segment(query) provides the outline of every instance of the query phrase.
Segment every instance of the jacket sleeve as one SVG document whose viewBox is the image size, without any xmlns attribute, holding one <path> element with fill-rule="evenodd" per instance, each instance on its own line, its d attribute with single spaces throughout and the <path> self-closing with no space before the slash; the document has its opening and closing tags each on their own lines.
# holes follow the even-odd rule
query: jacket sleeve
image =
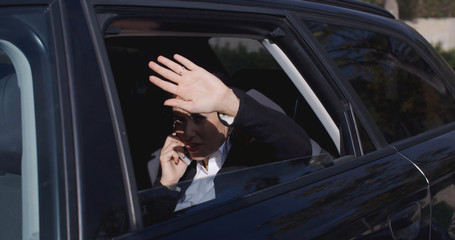
<svg viewBox="0 0 455 240">
<path fill-rule="evenodd" d="M 144 224 L 149 225 L 164 221 L 171 218 L 175 215 L 174 210 L 180 197 L 181 193 L 177 191 L 170 190 L 163 186 L 158 182 L 158 184 L 152 188 L 145 191 L 142 191 L 139 195 L 142 211 L 144 212 L 143 216 Z"/>
<path fill-rule="evenodd" d="M 225 121 L 221 119 L 223 124 L 236 128 L 240 128 L 247 133 L 255 138 L 256 141 L 263 143 L 270 147 L 276 158 L 282 160 L 298 157 L 311 156 L 312 153 L 310 140 L 306 132 L 292 119 L 280 112 L 266 106 L 258 102 L 243 91 L 238 89 L 232 89 L 240 101 L 239 109 L 235 118 L 232 124 L 229 124 Z"/>
</svg>

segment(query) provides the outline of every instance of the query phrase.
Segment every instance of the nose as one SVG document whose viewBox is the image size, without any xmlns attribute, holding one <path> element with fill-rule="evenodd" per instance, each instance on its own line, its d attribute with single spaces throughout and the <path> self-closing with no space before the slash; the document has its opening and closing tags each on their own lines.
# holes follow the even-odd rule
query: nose
<svg viewBox="0 0 455 240">
<path fill-rule="evenodd" d="M 197 131 L 197 126 L 192 122 L 194 121 L 188 120 L 185 125 L 184 128 L 183 134 L 183 138 L 186 140 L 190 140 L 196 135 Z"/>
</svg>

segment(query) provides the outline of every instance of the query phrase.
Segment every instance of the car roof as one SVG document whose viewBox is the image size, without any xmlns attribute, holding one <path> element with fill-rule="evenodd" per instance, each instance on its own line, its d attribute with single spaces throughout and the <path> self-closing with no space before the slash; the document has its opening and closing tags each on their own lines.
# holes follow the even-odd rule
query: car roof
<svg viewBox="0 0 455 240">
<path fill-rule="evenodd" d="M 395 18 L 392 14 L 386 10 L 377 6 L 357 0 L 251 0 L 247 1 L 243 0 L 232 0 L 228 1 L 224 0 L 196 0 L 192 1 L 173 1 L 178 4 L 178 2 L 185 3 L 193 2 L 196 3 L 198 2 L 203 3 L 217 3 L 227 5 L 256 6 L 264 6 L 271 5 L 278 8 L 288 9 L 295 6 L 305 6 L 302 4 L 309 3 L 314 3 L 322 5 L 326 5 L 360 11 L 372 14 L 390 18 Z M 0 0 L 0 6 L 16 6 L 21 5 L 44 4 L 48 4 L 54 1 L 52 0 Z M 105 0 L 98 1 L 96 0 L 85 0 L 89 2 L 117 3 L 121 3 L 123 1 L 111 0 L 113 1 Z M 147 0 L 142 2 L 149 4 L 154 1 Z M 73 0 L 59 0 L 64 2 L 69 1 L 75 1 Z"/>
<path fill-rule="evenodd" d="M 222 0 L 201 0 L 207 2 L 215 2 L 224 3 L 228 2 L 230 3 L 244 5 L 252 2 L 260 4 L 260 3 L 265 4 L 273 4 L 278 7 L 280 6 L 284 8 L 288 6 L 293 7 L 291 6 L 301 5 L 305 3 L 315 3 L 323 5 L 327 5 L 365 12 L 390 18 L 395 18 L 393 14 L 383 8 L 379 7 L 375 5 L 364 2 L 357 0 L 249 0 L 251 1 L 237 0 L 230 1 Z"/>
<path fill-rule="evenodd" d="M 329 5 L 342 7 L 366 12 L 382 16 L 391 18 L 395 18 L 393 14 L 383 8 L 379 7 L 375 5 L 363 2 L 356 0 L 305 0 L 309 2 L 314 2 L 323 3 Z"/>
<path fill-rule="evenodd" d="M 313 3 L 321 5 L 325 5 L 359 11 L 390 18 L 395 18 L 393 14 L 383 8 L 377 6 L 369 3 L 363 2 L 359 0 L 247 0 L 249 1 L 241 0 L 196 0 L 192 1 L 181 1 L 184 2 L 197 2 L 216 3 L 220 3 L 228 5 L 255 6 L 272 6 L 278 8 L 287 9 L 291 9 L 296 6 L 306 6 L 305 3 Z"/>
</svg>

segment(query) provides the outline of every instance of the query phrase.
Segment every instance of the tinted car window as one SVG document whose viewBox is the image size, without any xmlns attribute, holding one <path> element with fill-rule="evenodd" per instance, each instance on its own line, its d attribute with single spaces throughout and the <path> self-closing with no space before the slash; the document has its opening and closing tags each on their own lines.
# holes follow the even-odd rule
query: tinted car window
<svg viewBox="0 0 455 240">
<path fill-rule="evenodd" d="M 54 207 L 59 206 L 51 199 L 56 196 L 57 192 L 51 192 L 51 198 L 46 198 L 46 193 L 53 191 L 56 184 L 53 173 L 49 171 L 50 162 L 55 163 L 57 152 L 55 146 L 55 128 L 59 127 L 54 115 L 57 111 L 55 105 L 55 78 L 53 74 L 53 67 L 51 40 L 48 27 L 48 9 L 39 7 L 28 8 L 0 8 L 0 178 L 0 239 L 34 239 L 51 234 L 44 230 L 56 220 L 51 212 Z M 40 223 L 40 214 L 47 215 L 47 222 Z M 42 169 L 45 174 L 40 179 L 38 169 Z M 39 208 L 45 206 L 46 210 Z"/>
<path fill-rule="evenodd" d="M 353 87 L 384 135 L 387 141 L 394 142 L 432 129 L 453 121 L 455 117 L 455 102 L 453 97 L 439 77 L 419 53 L 409 44 L 401 39 L 370 31 L 348 27 L 314 22 L 307 22 L 308 27 L 339 68 L 344 77 Z"/>
<path fill-rule="evenodd" d="M 173 195 L 169 195 L 169 190 L 162 186 L 146 189 L 139 192 L 139 197 L 143 214 L 143 222 L 146 226 L 154 224 L 177 217 L 198 213 L 215 206 L 224 210 L 222 206 L 228 206 L 234 202 L 242 199 L 242 197 L 274 186 L 292 181 L 300 178 L 311 172 L 324 168 L 324 163 L 328 163 L 330 158 L 329 154 L 325 154 L 312 157 L 293 159 L 267 164 L 254 166 L 250 167 L 218 174 L 214 177 L 197 180 L 179 182 L 175 189 L 187 189 L 189 185 L 193 184 L 197 181 L 206 181 L 213 182 L 215 186 L 216 197 L 208 201 L 197 204 L 190 207 L 186 206 L 182 207 L 179 205 L 185 197 L 184 192 Z M 178 198 L 178 203 L 177 207 L 169 208 L 170 202 L 175 201 L 173 198 Z"/>
<path fill-rule="evenodd" d="M 17 78 L 12 64 L 9 58 L 4 51 L 0 49 L 0 74 L 2 75 L 0 78 L 0 109 L 2 114 L 0 118 L 0 211 L 1 213 L 0 222 L 1 229 L 0 234 L 0 238 L 7 239 L 20 239 L 22 234 L 21 195 L 21 186 L 20 165 L 22 154 L 21 120 L 20 91 L 17 82 Z"/>
<path fill-rule="evenodd" d="M 280 68 L 276 62 L 258 41 L 256 40 L 246 38 L 224 37 L 213 37 L 209 39 L 209 44 L 226 70 L 231 76 L 243 69 L 270 69 L 279 70 Z"/>
<path fill-rule="evenodd" d="M 58 238 L 59 232 L 54 231 L 56 226 L 64 224 L 58 214 L 62 208 L 58 199 L 61 187 L 58 183 L 58 175 L 63 176 L 63 171 L 58 171 L 62 159 L 61 142 L 59 103 L 55 65 L 54 45 L 51 34 L 49 9 L 45 7 L 10 7 L 0 8 L 0 214 L 0 239 L 35 239 L 39 238 L 48 239 Z"/>
</svg>

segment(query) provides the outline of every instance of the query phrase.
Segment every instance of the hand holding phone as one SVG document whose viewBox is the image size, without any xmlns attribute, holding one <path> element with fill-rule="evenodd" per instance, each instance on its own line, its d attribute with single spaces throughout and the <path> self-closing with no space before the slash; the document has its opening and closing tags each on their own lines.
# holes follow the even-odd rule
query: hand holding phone
<svg viewBox="0 0 455 240">
<path fill-rule="evenodd" d="M 178 154 L 180 159 L 184 161 L 182 162 L 185 162 L 186 165 L 190 165 L 191 161 L 191 158 L 190 160 L 188 153 L 187 155 L 187 151 L 188 150 L 184 149 L 185 153 L 182 157 L 182 154 Z"/>
<path fill-rule="evenodd" d="M 189 158 L 189 154 L 186 148 L 184 146 L 184 152 L 183 154 L 176 151 L 176 152 L 181 160 L 184 162 L 185 162 L 186 165 L 190 165 L 191 161 L 190 156 Z M 172 136 L 177 136 L 176 129 L 176 122 L 174 121 L 173 125 L 173 129 Z"/>
<path fill-rule="evenodd" d="M 185 144 L 176 136 L 169 135 L 166 140 L 162 148 L 160 153 L 161 173 L 161 178 L 160 180 L 161 184 L 171 189 L 174 185 L 178 183 L 179 179 L 183 176 L 190 162 L 189 156 L 184 148 Z"/>
</svg>

